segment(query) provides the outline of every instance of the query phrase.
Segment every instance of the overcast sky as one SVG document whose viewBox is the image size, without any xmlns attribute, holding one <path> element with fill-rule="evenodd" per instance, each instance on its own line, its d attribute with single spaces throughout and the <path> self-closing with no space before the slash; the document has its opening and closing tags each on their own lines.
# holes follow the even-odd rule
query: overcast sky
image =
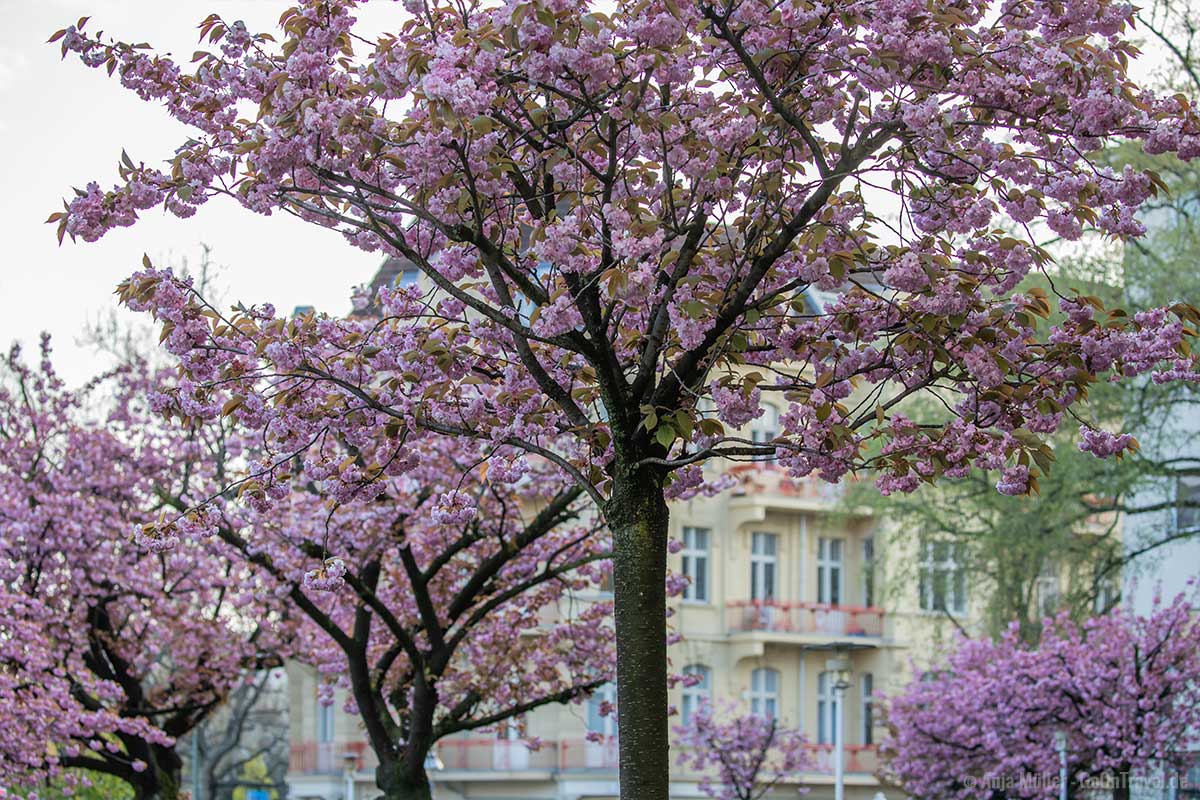
<svg viewBox="0 0 1200 800">
<path fill-rule="evenodd" d="M 349 288 L 370 278 L 381 258 L 348 246 L 340 236 L 282 215 L 266 217 L 250 214 L 226 198 L 213 199 L 188 221 L 155 210 L 147 211 L 138 225 L 109 233 L 99 243 L 56 244 L 53 226 L 42 223 L 76 187 L 95 179 L 107 189 L 116 179 L 116 165 L 123 147 L 134 160 L 161 164 L 186 137 L 186 128 L 171 121 L 159 106 L 144 103 L 101 71 L 85 68 L 75 57 L 60 62 L 58 46 L 45 43 L 52 32 L 90 14 L 89 30 L 101 29 L 127 41 L 145 41 L 188 62 L 197 45 L 195 25 L 213 10 L 230 20 L 243 18 L 251 30 L 273 30 L 279 14 L 292 3 L 281 0 L 0 0 L 5 25 L 0 26 L 0 151 L 5 153 L 0 200 L 0 347 L 17 338 L 31 344 L 43 329 L 54 335 L 59 369 L 73 381 L 84 380 L 100 367 L 93 352 L 77 342 L 86 321 L 118 308 L 112 293 L 117 283 L 139 267 L 144 251 L 159 265 L 178 265 L 184 257 L 195 263 L 203 242 L 212 248 L 214 262 L 225 267 L 219 278 L 229 301 L 272 302 L 283 312 L 302 304 L 337 313 L 349 310 Z M 399 3 L 381 2 L 360 13 L 373 29 L 388 27 L 401 12 Z"/>
<path fill-rule="evenodd" d="M 43 329 L 54 335 L 58 366 L 73 381 L 85 380 L 96 367 L 95 354 L 76 343 L 87 319 L 118 307 L 112 294 L 116 284 L 140 266 L 143 251 L 160 265 L 197 260 L 202 242 L 212 247 L 214 262 L 225 266 L 220 278 L 229 300 L 272 302 L 282 311 L 304 304 L 335 313 L 349 310 L 349 289 L 372 275 L 381 258 L 348 246 L 340 236 L 282 215 L 267 217 L 251 214 L 226 198 L 213 199 L 191 218 L 183 221 L 156 209 L 147 211 L 135 227 L 114 231 L 96 243 L 57 244 L 53 226 L 42 223 L 73 189 L 95 179 L 106 188 L 116 181 L 116 164 L 124 147 L 135 160 L 162 163 L 186 137 L 186 128 L 170 120 L 161 108 L 143 102 L 99 70 L 86 69 L 75 57 L 61 62 L 57 45 L 44 44 L 52 33 L 88 13 L 90 30 L 102 29 L 124 40 L 145 41 L 188 59 L 197 46 L 195 25 L 213 10 L 230 19 L 244 19 L 251 30 L 272 30 L 280 13 L 292 3 L 281 0 L 0 0 L 5 25 L 0 26 L 0 151 L 5 153 L 0 200 L 0 342 L 5 349 L 14 338 L 32 344 Z M 380 10 L 400 10 L 388 2 Z"/>
</svg>

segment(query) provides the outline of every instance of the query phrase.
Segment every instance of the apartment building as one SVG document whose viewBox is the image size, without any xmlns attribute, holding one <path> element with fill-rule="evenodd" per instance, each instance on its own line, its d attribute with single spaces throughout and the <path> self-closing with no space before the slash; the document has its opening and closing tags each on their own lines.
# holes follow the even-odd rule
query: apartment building
<svg viewBox="0 0 1200 800">
<path fill-rule="evenodd" d="M 733 700 L 752 712 L 776 716 L 782 724 L 803 730 L 811 742 L 812 769 L 777 787 L 772 796 L 792 796 L 803 785 L 814 800 L 832 797 L 835 690 L 839 676 L 826 669 L 831 659 L 844 658 L 851 666 L 845 690 L 846 796 L 861 800 L 889 793 L 876 776 L 878 743 L 883 734 L 875 707 L 877 697 L 905 679 L 913 641 L 930 642 L 945 609 L 969 617 L 966 576 L 954 565 L 952 548 L 931 544 L 920 548 L 917 580 L 908 591 L 887 593 L 898 600 L 883 603 L 876 595 L 882 571 L 874 566 L 877 524 L 869 515 L 845 509 L 838 488 L 815 479 L 793 480 L 769 463 L 728 466 L 738 485 L 722 495 L 677 503 L 672 509 L 672 536 L 683 544 L 670 566 L 692 578 L 672 621 L 683 640 L 671 648 L 672 669 L 701 676 L 694 686 L 675 689 L 673 700 L 682 723 L 701 703 Z M 616 699 L 608 686 L 582 705 L 545 707 L 502 730 L 442 741 L 431 774 L 440 800 L 464 798 L 608 798 L 617 796 L 617 731 L 614 717 L 600 714 L 600 703 Z M 374 798 L 373 761 L 356 719 L 341 710 L 341 696 L 332 707 L 318 703 L 316 675 L 297 665 L 290 669 L 292 761 L 289 782 L 293 799 Z M 672 796 L 697 798 L 699 776 L 676 767 Z M 531 751 L 526 742 L 539 739 L 541 748 Z"/>
</svg>

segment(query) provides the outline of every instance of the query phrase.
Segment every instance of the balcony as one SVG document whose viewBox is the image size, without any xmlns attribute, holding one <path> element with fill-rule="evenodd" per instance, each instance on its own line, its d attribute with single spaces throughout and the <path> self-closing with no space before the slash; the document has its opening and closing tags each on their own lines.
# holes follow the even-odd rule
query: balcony
<svg viewBox="0 0 1200 800">
<path fill-rule="evenodd" d="M 488 738 L 472 739 L 446 738 L 437 744 L 437 751 L 445 772 L 487 772 L 520 773 L 541 772 L 546 774 L 575 770 L 616 770 L 618 762 L 618 742 L 614 736 L 595 742 L 584 739 L 566 739 L 554 741 L 541 741 L 535 750 L 526 741 Z"/>
<path fill-rule="evenodd" d="M 445 739 L 437 744 L 437 754 L 442 763 L 437 775 L 440 780 L 548 780 L 561 773 L 595 770 L 616 771 L 618 764 L 618 743 L 616 737 L 608 737 L 598 743 L 576 738 L 542 742 L 536 750 L 530 748 L 525 741 L 491 738 Z M 320 776 L 341 776 L 349 754 L 356 756 L 356 770 L 360 773 L 374 768 L 375 758 L 364 742 L 305 742 L 292 743 L 290 771 L 293 775 Z M 876 772 L 878 765 L 877 751 L 874 745 L 847 745 L 845 749 L 845 772 L 861 782 Z M 808 748 L 812 768 L 796 776 L 796 783 L 834 774 L 832 745 L 810 744 Z M 671 769 L 682 778 L 699 778 L 690 771 L 676 765 L 673 756 Z"/>
<path fill-rule="evenodd" d="M 501 773 L 523 778 L 548 777 L 553 773 L 575 770 L 615 770 L 618 763 L 618 745 L 616 737 L 609 737 L 594 743 L 583 738 L 541 742 L 535 750 L 526 741 L 494 738 L 447 738 L 436 744 L 436 752 L 442 764 L 441 770 L 446 773 L 465 773 L 462 778 L 495 778 Z M 289 770 L 292 775 L 321 776 L 343 775 L 349 756 L 355 757 L 355 769 L 360 772 L 373 770 L 377 763 L 374 755 L 363 741 L 345 742 L 323 742 L 303 741 L 292 743 Z"/>
<path fill-rule="evenodd" d="M 371 765 L 375 763 L 373 755 L 364 741 L 344 742 L 330 742 L 303 741 L 292 743 L 290 751 L 289 773 L 303 775 L 339 775 L 344 772 L 348 755 L 356 756 L 357 767 L 361 769 L 365 759 L 370 759 Z"/>
<path fill-rule="evenodd" d="M 530 750 L 526 741 L 506 739 L 444 739 L 436 745 L 440 767 L 430 775 L 434 781 L 474 782 L 479 781 L 553 781 L 572 774 L 584 778 L 602 771 L 613 777 L 617 770 L 617 739 L 611 736 L 604 740 L 568 739 L 542 742 L 536 750 Z M 363 741 L 335 742 L 302 741 L 293 743 L 289 780 L 341 781 L 350 755 L 356 757 L 355 772 L 360 782 L 373 780 L 374 755 Z M 874 745 L 846 745 L 845 756 L 846 783 L 852 786 L 875 786 L 879 755 Z M 826 784 L 833 780 L 833 745 L 809 744 L 810 768 L 791 776 L 787 782 Z M 671 768 L 673 780 L 700 781 L 701 774 L 676 763 L 680 747 L 674 744 Z"/>
<path fill-rule="evenodd" d="M 726 604 L 726 628 L 732 634 L 756 634 L 772 641 L 789 641 L 817 646 L 824 644 L 852 647 L 877 647 L 885 632 L 885 612 L 882 608 L 802 602 L 791 603 L 776 601 L 736 601 Z"/>
<path fill-rule="evenodd" d="M 844 745 L 844 770 L 847 775 L 873 776 L 877 772 L 879 765 L 878 752 L 875 745 Z M 833 745 L 823 744 L 812 744 L 808 746 L 814 767 L 811 771 L 816 774 L 832 776 L 834 772 L 834 760 Z"/>
<path fill-rule="evenodd" d="M 827 507 L 838 504 L 845 495 L 845 483 L 833 484 L 813 476 L 802 478 L 792 478 L 779 466 L 769 463 L 749 463 L 732 466 L 726 473 L 736 479 L 737 484 L 730 492 L 733 497 L 756 497 L 773 496 L 777 499 L 788 499 L 807 507 Z"/>
</svg>

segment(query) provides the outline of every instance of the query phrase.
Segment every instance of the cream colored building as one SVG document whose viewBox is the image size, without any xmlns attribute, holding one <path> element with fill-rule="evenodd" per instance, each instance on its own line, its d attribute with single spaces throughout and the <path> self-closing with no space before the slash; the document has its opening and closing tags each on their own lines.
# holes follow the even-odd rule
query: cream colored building
<svg viewBox="0 0 1200 800">
<path fill-rule="evenodd" d="M 731 473 L 737 486 L 716 496 L 675 503 L 671 510 L 672 537 L 684 545 L 669 567 L 692 578 L 671 622 L 684 638 L 669 651 L 674 672 L 701 674 L 700 684 L 672 692 L 680 720 L 701 702 L 734 700 L 755 713 L 774 714 L 782 724 L 801 729 L 811 742 L 813 769 L 775 787 L 770 797 L 795 797 L 801 785 L 811 800 L 833 798 L 834 675 L 825 669 L 830 660 L 846 658 L 851 668 L 845 695 L 845 781 L 848 800 L 904 796 L 877 779 L 877 745 L 884 733 L 874 712 L 876 699 L 903 682 L 911 655 L 926 659 L 949 624 L 943 606 L 963 624 L 971 617 L 964 571 L 954 562 L 953 547 L 903 536 L 892 556 L 908 561 L 899 585 L 884 592 L 885 571 L 875 562 L 876 544 L 886 527 L 866 514 L 847 511 L 840 488 L 816 479 L 792 480 L 770 462 L 710 465 Z M 600 702 L 616 698 L 610 686 L 583 705 L 545 707 L 502 731 L 442 740 L 437 749 L 438 767 L 430 771 L 437 800 L 553 798 L 563 800 L 618 797 L 616 720 L 598 713 Z M 289 780 L 292 800 L 359 800 L 376 797 L 372 757 L 356 719 L 342 712 L 342 693 L 331 707 L 318 703 L 316 675 L 304 667 L 290 667 L 292 760 Z M 387 261 L 371 285 L 410 285 L 421 280 L 416 270 L 396 259 Z M 699 798 L 698 777 L 673 764 L 673 798 Z M 756 441 L 771 441 L 778 433 L 778 411 L 770 408 L 746 432 Z M 533 737 L 543 744 L 534 752 L 524 742 Z M 589 730 L 604 740 L 588 741 Z"/>
<path fill-rule="evenodd" d="M 833 797 L 834 676 L 825 669 L 832 658 L 845 657 L 852 666 L 845 698 L 847 798 L 902 797 L 876 779 L 877 745 L 884 733 L 873 710 L 877 698 L 905 679 L 910 655 L 927 656 L 946 626 L 942 605 L 964 620 L 970 617 L 965 576 L 953 561 L 953 547 L 930 544 L 907 549 L 917 568 L 905 571 L 905 586 L 881 599 L 883 571 L 875 562 L 877 522 L 865 514 L 846 511 L 839 489 L 816 479 L 792 480 L 773 464 L 749 463 L 730 467 L 737 486 L 715 497 L 676 503 L 672 508 L 672 536 L 683 544 L 670 566 L 692 578 L 672 623 L 684 638 L 670 650 L 673 670 L 702 674 L 699 685 L 674 691 L 673 702 L 684 716 L 700 702 L 733 700 L 758 713 L 774 714 L 782 724 L 802 729 L 811 741 L 814 769 L 775 789 L 772 797 L 793 797 L 801 784 L 813 800 Z M 440 767 L 431 772 L 439 800 L 542 798 L 569 800 L 617 797 L 615 721 L 598 713 L 599 702 L 613 697 L 609 688 L 584 705 L 545 707 L 504 731 L 442 741 L 437 750 Z M 341 697 L 332 707 L 318 704 L 315 676 L 302 667 L 291 668 L 293 758 L 290 776 L 291 797 L 338 800 L 347 796 L 347 764 L 353 767 L 354 800 L 375 797 L 373 762 L 355 718 L 341 712 Z M 698 797 L 697 776 L 675 767 L 673 797 Z M 522 737 L 541 739 L 541 749 L 530 752 Z M 586 740 L 589 730 L 606 737 L 601 743 Z M 774 436 L 768 428 L 753 434 Z"/>
</svg>

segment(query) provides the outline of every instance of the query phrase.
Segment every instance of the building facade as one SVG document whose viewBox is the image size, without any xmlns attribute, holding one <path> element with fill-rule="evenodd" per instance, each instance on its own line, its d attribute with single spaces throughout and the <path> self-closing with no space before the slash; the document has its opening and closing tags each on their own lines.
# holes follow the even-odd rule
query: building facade
<svg viewBox="0 0 1200 800">
<path fill-rule="evenodd" d="M 672 699 L 681 725 L 701 703 L 733 701 L 751 712 L 775 716 L 781 724 L 803 730 L 810 742 L 812 769 L 775 788 L 773 796 L 792 796 L 804 785 L 813 800 L 833 797 L 833 750 L 837 675 L 829 670 L 831 660 L 845 658 L 851 668 L 844 695 L 846 797 L 861 800 L 890 792 L 877 778 L 877 745 L 882 736 L 876 699 L 905 679 L 913 641 L 929 641 L 947 611 L 969 617 L 966 578 L 953 562 L 953 551 L 933 544 L 919 548 L 919 578 L 903 591 L 889 591 L 886 603 L 879 596 L 884 571 L 875 563 L 877 523 L 868 513 L 847 508 L 838 489 L 816 479 L 794 480 L 769 462 L 725 465 L 736 486 L 718 495 L 673 504 L 672 536 L 681 546 L 669 566 L 690 579 L 686 590 L 675 600 L 671 624 L 682 639 L 670 649 L 673 672 L 699 676 L 693 685 L 675 688 Z M 601 714 L 601 703 L 615 701 L 614 687 L 604 687 L 583 704 L 543 708 L 495 732 L 442 740 L 431 773 L 439 800 L 541 798 L 568 800 L 617 797 L 617 731 L 614 717 Z M 293 800 L 358 800 L 375 797 L 373 760 L 355 717 L 342 711 L 343 694 L 332 706 L 319 703 L 316 674 L 295 664 L 290 668 L 292 757 L 289 784 Z M 673 797 L 699 797 L 698 776 L 675 766 Z M 755 425 L 771 425 L 770 414 Z"/>
</svg>

